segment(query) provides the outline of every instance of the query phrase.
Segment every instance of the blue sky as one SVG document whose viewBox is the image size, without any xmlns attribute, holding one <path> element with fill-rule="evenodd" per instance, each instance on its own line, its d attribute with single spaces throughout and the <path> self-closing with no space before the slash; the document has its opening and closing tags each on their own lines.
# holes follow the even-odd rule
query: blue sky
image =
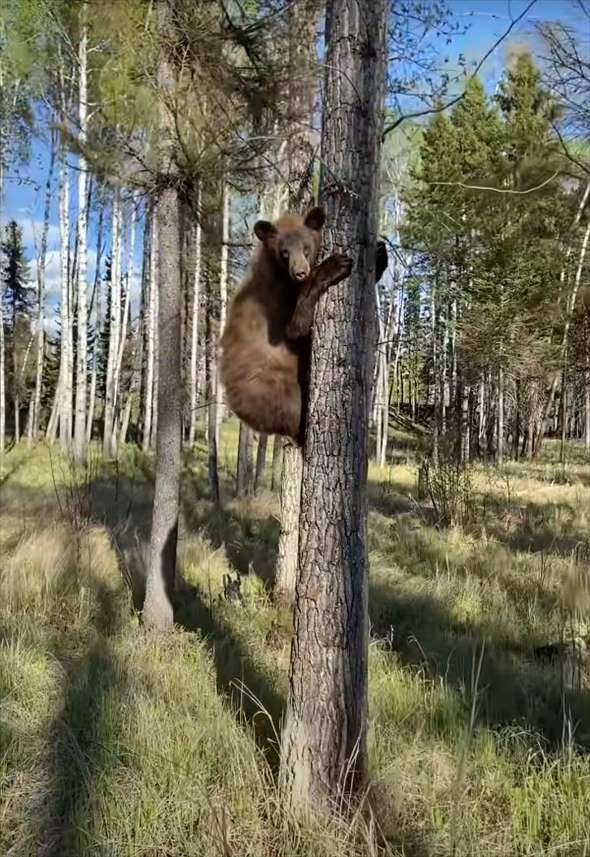
<svg viewBox="0 0 590 857">
<path fill-rule="evenodd" d="M 509 25 L 528 5 L 529 0 L 447 0 L 454 18 L 461 26 L 468 25 L 467 33 L 455 37 L 449 46 L 443 37 L 429 36 L 432 46 L 441 54 L 441 68 L 443 57 L 448 57 L 447 69 L 456 68 L 458 53 L 463 53 L 470 62 L 475 63 L 482 57 Z M 31 163 L 19 170 L 28 182 L 8 180 L 0 216 L 0 223 L 14 217 L 23 228 L 29 260 L 35 260 L 34 239 L 40 235 L 43 205 L 43 188 L 46 178 L 48 158 L 46 147 L 42 141 L 36 140 L 33 145 Z M 590 23 L 575 0 L 538 0 L 525 18 L 517 24 L 510 36 L 485 63 L 480 74 L 487 88 L 493 89 L 503 69 L 509 52 L 526 42 L 536 54 L 539 48 L 534 33 L 535 24 L 547 20 L 559 20 L 587 33 Z M 47 266 L 47 284 L 50 303 L 55 304 L 59 287 L 59 235 L 57 223 L 57 184 L 53 195 Z M 95 224 L 91 221 L 89 232 L 89 283 L 94 275 L 95 245 Z M 76 202 L 76 171 L 71 171 L 71 192 L 72 214 L 75 218 Z M 138 262 L 141 249 L 141 239 L 138 235 L 137 248 Z M 34 276 L 34 261 L 30 269 Z"/>
</svg>

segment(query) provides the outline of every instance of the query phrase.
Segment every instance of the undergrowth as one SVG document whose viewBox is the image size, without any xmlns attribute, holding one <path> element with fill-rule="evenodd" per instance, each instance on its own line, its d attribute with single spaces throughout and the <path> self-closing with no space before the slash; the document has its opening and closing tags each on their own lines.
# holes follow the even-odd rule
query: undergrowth
<svg viewBox="0 0 590 857">
<path fill-rule="evenodd" d="M 336 819 L 318 829 L 302 829 L 290 817 L 275 783 L 279 735 L 286 696 L 291 619 L 269 599 L 277 535 L 277 500 L 268 490 L 239 502 L 230 498 L 235 436 L 230 425 L 221 458 L 225 473 L 223 509 L 214 509 L 206 498 L 206 475 L 199 449 L 186 460 L 179 561 L 184 583 L 176 607 L 178 627 L 170 637 L 146 637 L 138 624 L 142 562 L 150 529 L 151 461 L 129 449 L 107 467 L 95 458 L 83 472 L 41 447 L 31 453 L 16 448 L 2 463 L 0 494 L 0 853 L 18 857 L 157 857 L 318 857 L 390 855 L 424 857 L 590 856 L 590 704 L 587 664 L 574 676 L 561 658 L 542 658 L 537 652 L 557 640 L 587 638 L 590 466 L 582 459 L 571 464 L 567 480 L 547 477 L 556 467 L 552 460 L 508 465 L 501 474 L 476 468 L 470 488 L 471 513 L 462 528 L 436 526 L 427 503 L 417 498 L 416 469 L 412 462 L 370 471 L 370 694 L 371 806 L 349 823 Z M 223 577 L 238 570 L 242 576 L 243 606 L 222 600 Z"/>
</svg>

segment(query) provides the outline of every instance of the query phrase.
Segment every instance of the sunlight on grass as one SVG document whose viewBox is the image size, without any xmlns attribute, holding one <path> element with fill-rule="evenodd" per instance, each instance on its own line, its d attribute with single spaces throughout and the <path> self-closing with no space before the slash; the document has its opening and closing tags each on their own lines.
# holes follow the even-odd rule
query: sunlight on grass
<svg viewBox="0 0 590 857">
<path fill-rule="evenodd" d="M 377 827 L 359 817 L 353 830 L 340 821 L 320 831 L 296 828 L 283 807 L 273 776 L 287 688 L 291 617 L 270 600 L 278 527 L 277 498 L 268 491 L 242 501 L 231 499 L 237 434 L 235 424 L 224 426 L 224 508 L 216 509 L 207 501 L 206 468 L 198 450 L 186 459 L 179 560 L 186 593 L 179 593 L 178 630 L 167 639 L 142 634 L 126 583 L 140 586 L 150 521 L 151 475 L 149 459 L 128 448 L 115 465 L 96 465 L 90 483 L 42 447 L 30 453 L 19 449 L 4 458 L 0 499 L 0 852 L 15 855 L 230 855 L 236 857 L 371 855 L 491 855 L 570 855 L 590 854 L 589 688 L 587 664 L 570 676 L 562 661 L 538 659 L 535 648 L 562 638 L 588 637 L 587 554 L 590 466 L 579 459 L 571 467 L 572 482 L 545 478 L 556 463 L 510 465 L 502 475 L 477 470 L 473 501 L 477 513 L 466 530 L 436 528 L 415 493 L 415 466 L 406 460 L 387 468 L 370 467 L 370 683 L 372 795 Z M 241 572 L 244 607 L 231 606 L 222 599 L 224 574 Z M 67 496 L 85 512 L 71 516 Z"/>
</svg>

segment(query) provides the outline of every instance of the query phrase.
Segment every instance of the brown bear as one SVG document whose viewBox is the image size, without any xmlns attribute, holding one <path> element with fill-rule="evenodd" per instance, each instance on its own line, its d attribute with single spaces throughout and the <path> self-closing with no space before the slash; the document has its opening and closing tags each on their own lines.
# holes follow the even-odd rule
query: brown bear
<svg viewBox="0 0 590 857">
<path fill-rule="evenodd" d="M 316 206 L 304 217 L 288 213 L 274 223 L 258 220 L 253 229 L 260 242 L 243 285 L 230 306 L 226 325 L 221 339 L 220 371 L 229 406 L 248 425 L 258 432 L 288 436 L 301 445 L 303 441 L 310 354 L 310 336 L 315 306 L 319 298 L 328 288 L 349 276 L 353 260 L 339 254 L 333 255 L 314 267 L 320 249 L 324 212 Z M 377 255 L 377 281 L 387 266 L 385 245 L 380 242 Z"/>
</svg>

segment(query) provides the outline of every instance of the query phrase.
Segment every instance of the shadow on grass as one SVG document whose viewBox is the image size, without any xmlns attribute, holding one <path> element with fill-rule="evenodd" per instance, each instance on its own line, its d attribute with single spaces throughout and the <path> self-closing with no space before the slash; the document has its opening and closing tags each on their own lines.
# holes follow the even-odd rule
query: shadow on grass
<svg viewBox="0 0 590 857">
<path fill-rule="evenodd" d="M 96 808 L 96 791 L 102 775 L 112 773 L 113 759 L 108 749 L 122 724 L 113 713 L 122 712 L 128 684 L 125 674 L 109 643 L 109 637 L 116 635 L 126 618 L 121 602 L 121 594 L 93 577 L 86 582 L 95 593 L 97 609 L 91 623 L 97 633 L 82 655 L 70 656 L 68 648 L 71 643 L 65 630 L 54 652 L 64 670 L 63 704 L 50 729 L 49 780 L 52 786 L 41 824 L 37 853 L 41 857 L 59 857 L 87 854 L 92 844 L 91 820 Z"/>
<path fill-rule="evenodd" d="M 251 725 L 257 743 L 267 754 L 272 765 L 278 761 L 275 730 L 279 731 L 284 703 L 264 674 L 255 664 L 245 646 L 235 634 L 223 615 L 227 611 L 241 608 L 209 606 L 202 592 L 179 578 L 179 585 L 174 597 L 174 621 L 186 630 L 201 632 L 215 664 L 217 690 L 228 699 L 238 719 Z M 215 548 L 223 545 L 230 563 L 241 574 L 256 572 L 267 586 L 271 586 L 278 524 L 273 518 L 258 520 L 243 516 L 234 511 L 221 509 L 202 499 L 191 480 L 185 478 L 181 495 L 182 515 L 179 540 L 194 532 L 203 533 Z M 123 575 L 131 590 L 135 609 L 141 611 L 145 594 L 145 571 L 147 564 L 151 524 L 152 490 L 149 481 L 136 483 L 123 478 L 116 487 L 107 480 L 98 480 L 93 487 L 93 510 L 95 515 L 108 529 L 120 559 Z"/>
<path fill-rule="evenodd" d="M 556 748 L 568 733 L 569 721 L 574 727 L 574 741 L 585 750 L 590 750 L 590 695 L 586 689 L 574 690 L 563 685 L 558 669 L 554 669 L 534 658 L 532 650 L 508 645 L 501 636 L 475 622 L 458 621 L 441 600 L 426 592 L 408 592 L 399 587 L 373 579 L 370 584 L 370 613 L 373 632 L 376 636 L 390 638 L 393 649 L 405 665 L 423 669 L 433 679 L 446 681 L 466 698 L 466 712 L 471 704 L 474 669 L 483 644 L 485 648 L 478 690 L 478 720 L 495 729 L 518 727 L 534 731 L 550 748 Z"/>
</svg>

